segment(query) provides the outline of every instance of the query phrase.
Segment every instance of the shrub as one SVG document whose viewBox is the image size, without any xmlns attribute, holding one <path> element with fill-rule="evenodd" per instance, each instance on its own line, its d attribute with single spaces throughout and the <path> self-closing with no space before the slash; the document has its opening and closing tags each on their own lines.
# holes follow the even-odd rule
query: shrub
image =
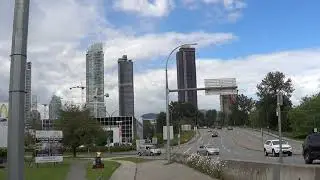
<svg viewBox="0 0 320 180">
<path fill-rule="evenodd" d="M 177 162 L 182 163 L 201 172 L 210 176 L 214 178 L 222 178 L 222 175 L 224 164 L 221 160 L 217 159 L 211 159 L 211 158 L 207 156 L 203 156 L 193 153 L 195 154 L 187 155 L 177 155 L 172 159 L 175 160 Z"/>
<path fill-rule="evenodd" d="M 7 149 L 5 148 L 0 148 L 0 157 L 7 157 Z"/>
</svg>

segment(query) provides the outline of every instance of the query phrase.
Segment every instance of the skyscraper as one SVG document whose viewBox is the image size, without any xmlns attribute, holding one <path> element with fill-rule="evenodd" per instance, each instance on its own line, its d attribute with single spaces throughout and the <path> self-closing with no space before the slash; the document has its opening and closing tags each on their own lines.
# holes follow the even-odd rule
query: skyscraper
<svg viewBox="0 0 320 180">
<path fill-rule="evenodd" d="M 177 69 L 177 83 L 178 89 L 193 88 L 197 88 L 196 73 L 195 52 L 195 48 L 187 47 L 183 47 L 179 49 L 180 50 L 176 53 Z M 178 94 L 178 101 L 181 102 L 188 102 L 192 104 L 197 108 L 198 107 L 197 102 L 197 91 L 179 91 Z"/>
<path fill-rule="evenodd" d="M 87 106 L 90 110 L 92 116 L 97 117 L 105 117 L 106 115 L 105 111 L 104 98 L 104 56 L 103 47 L 102 43 L 95 43 L 88 48 L 86 56 L 86 100 Z"/>
<path fill-rule="evenodd" d="M 49 104 L 49 119 L 51 120 L 55 120 L 60 118 L 60 111 L 62 107 L 62 105 L 61 98 L 55 95 L 53 95 L 51 100 Z"/>
<path fill-rule="evenodd" d="M 134 116 L 134 92 L 133 71 L 133 64 L 132 60 L 128 60 L 126 55 L 123 55 L 123 57 L 118 59 L 118 77 L 119 97 L 119 115 L 122 116 Z"/>
<path fill-rule="evenodd" d="M 31 110 L 31 76 L 31 70 L 32 64 L 31 62 L 27 62 L 25 72 L 26 70 L 25 89 L 26 92 L 25 97 L 25 124 L 26 128 L 30 128 L 30 124 Z"/>
</svg>

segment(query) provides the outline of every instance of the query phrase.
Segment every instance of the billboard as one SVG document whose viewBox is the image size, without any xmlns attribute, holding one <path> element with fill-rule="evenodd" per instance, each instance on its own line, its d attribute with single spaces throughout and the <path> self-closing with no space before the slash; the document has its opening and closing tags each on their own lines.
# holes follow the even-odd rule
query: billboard
<svg viewBox="0 0 320 180">
<path fill-rule="evenodd" d="M 205 94 L 208 95 L 224 95 L 233 94 L 237 94 L 237 87 L 236 78 L 224 78 L 220 79 L 205 79 L 205 87 L 208 88 L 217 88 L 216 90 L 212 89 L 208 90 L 205 90 Z"/>
<path fill-rule="evenodd" d="M 38 163 L 60 162 L 64 161 L 63 160 L 63 146 L 62 142 L 63 138 L 63 134 L 62 131 L 58 131 L 50 130 L 47 131 L 43 130 L 37 130 L 35 135 L 36 141 L 36 147 L 35 162 Z"/>
</svg>

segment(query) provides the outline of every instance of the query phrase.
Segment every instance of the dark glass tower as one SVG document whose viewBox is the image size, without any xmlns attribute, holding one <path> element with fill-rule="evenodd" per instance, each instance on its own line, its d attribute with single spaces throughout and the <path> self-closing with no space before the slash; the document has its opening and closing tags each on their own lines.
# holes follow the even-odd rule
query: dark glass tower
<svg viewBox="0 0 320 180">
<path fill-rule="evenodd" d="M 196 72 L 195 55 L 195 48 L 187 47 L 183 47 L 179 49 L 180 50 L 176 53 L 177 69 L 177 83 L 178 89 L 193 88 L 197 88 Z M 178 101 L 181 102 L 187 102 L 193 104 L 196 108 L 198 107 L 197 100 L 197 91 L 182 91 L 178 92 Z"/>
<path fill-rule="evenodd" d="M 132 60 L 128 60 L 126 55 L 123 55 L 123 57 L 118 59 L 118 77 L 119 97 L 119 115 L 122 116 L 134 116 L 134 93 L 133 72 L 133 64 Z"/>
</svg>

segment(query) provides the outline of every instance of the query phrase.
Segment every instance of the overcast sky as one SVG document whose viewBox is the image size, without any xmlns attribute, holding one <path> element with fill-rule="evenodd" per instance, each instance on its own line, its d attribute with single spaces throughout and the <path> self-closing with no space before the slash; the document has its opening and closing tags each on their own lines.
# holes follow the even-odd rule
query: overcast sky
<svg viewBox="0 0 320 180">
<path fill-rule="evenodd" d="M 204 87 L 204 79 L 213 78 L 237 78 L 239 92 L 255 98 L 256 86 L 268 72 L 278 70 L 283 72 L 293 80 L 295 91 L 292 98 L 293 103 L 297 104 L 302 96 L 314 93 L 319 90 L 320 64 L 319 34 L 320 26 L 316 16 L 320 2 L 313 0 L 303 4 L 289 0 L 270 0 L 266 1 L 242 0 L 53 0 L 32 0 L 30 6 L 29 34 L 28 43 L 28 60 L 32 62 L 32 94 L 37 94 L 39 103 L 48 103 L 51 96 L 55 94 L 62 96 L 64 100 L 71 100 L 81 103 L 81 90 L 75 90 L 69 91 L 69 87 L 77 85 L 85 85 L 85 58 L 86 48 L 91 44 L 98 41 L 104 43 L 105 61 L 105 92 L 110 93 L 110 98 L 106 99 L 107 109 L 111 112 L 118 109 L 117 59 L 126 53 L 134 62 L 134 75 L 135 109 L 137 116 L 150 112 L 158 112 L 165 109 L 164 78 L 164 59 L 173 48 L 182 43 L 198 43 L 196 51 L 197 77 L 198 87 Z M 0 0 L 0 101 L 6 101 L 8 97 L 8 87 L 13 9 L 13 0 Z M 219 108 L 219 101 L 218 96 L 205 96 L 203 92 L 198 92 L 198 103 L 200 109 L 208 109 Z M 175 56 L 172 56 L 169 67 L 169 88 L 176 88 L 176 73 Z M 177 100 L 177 95 L 172 93 L 171 100 Z"/>
</svg>

